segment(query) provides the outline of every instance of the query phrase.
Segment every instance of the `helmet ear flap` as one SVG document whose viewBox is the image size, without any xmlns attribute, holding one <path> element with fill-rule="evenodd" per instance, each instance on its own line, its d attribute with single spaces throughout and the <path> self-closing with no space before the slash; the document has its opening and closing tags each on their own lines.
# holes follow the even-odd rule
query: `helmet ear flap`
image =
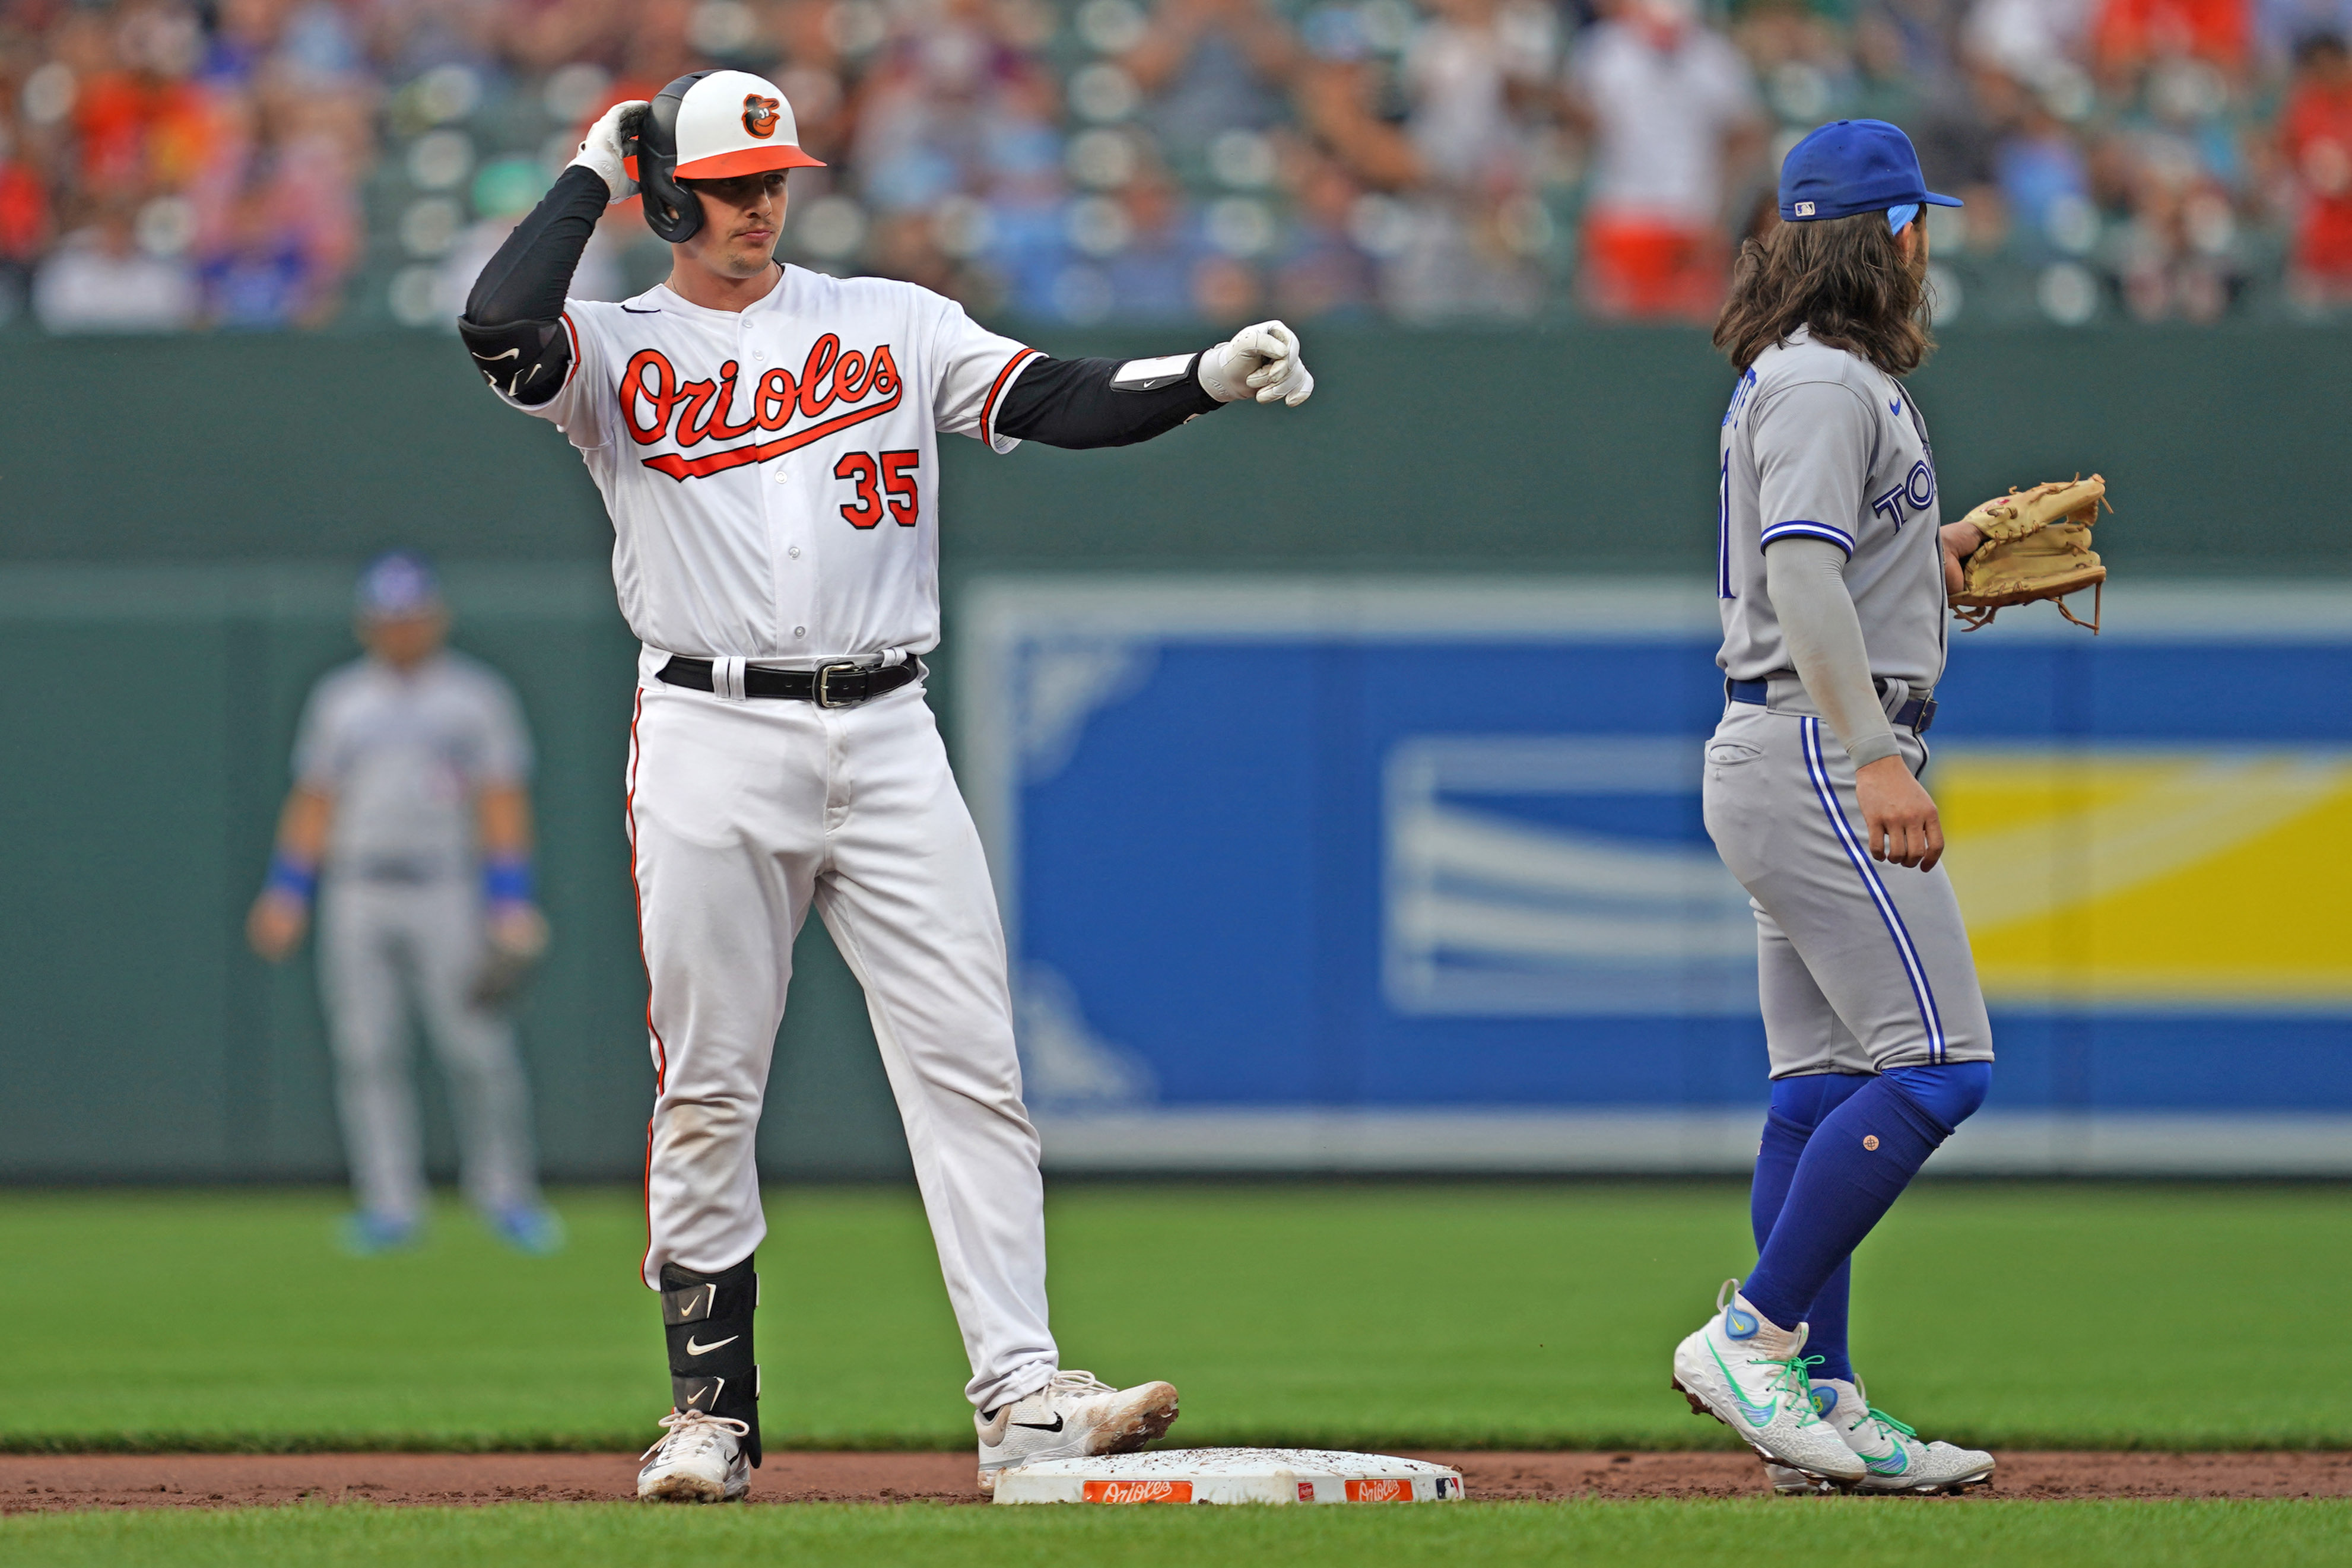
<svg viewBox="0 0 2352 1568">
<path fill-rule="evenodd" d="M 667 163 L 639 159 L 641 204 L 647 224 L 661 239 L 672 244 L 683 243 L 698 231 L 702 224 L 702 210 L 695 195 L 674 178 Z"/>
<path fill-rule="evenodd" d="M 704 69 L 671 81 L 651 102 L 633 139 L 625 139 L 625 151 L 635 153 L 643 214 L 651 230 L 671 245 L 684 242 L 698 232 L 704 219 L 698 199 L 676 178 L 677 115 L 683 98 L 695 82 L 712 72 Z"/>
</svg>

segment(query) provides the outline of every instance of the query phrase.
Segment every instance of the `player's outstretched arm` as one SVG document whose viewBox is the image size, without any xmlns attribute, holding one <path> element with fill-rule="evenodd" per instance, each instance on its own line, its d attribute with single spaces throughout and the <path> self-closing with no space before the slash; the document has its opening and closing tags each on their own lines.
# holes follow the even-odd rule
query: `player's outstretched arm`
<svg viewBox="0 0 2352 1568">
<path fill-rule="evenodd" d="M 615 104 L 591 129 L 577 155 L 534 209 L 520 222 L 477 279 L 459 322 L 460 333 L 486 381 L 517 402 L 534 406 L 544 404 L 562 388 L 571 359 L 571 342 L 560 321 L 572 278 L 606 206 L 635 192 L 635 182 L 627 176 L 622 149 L 625 122 L 646 109 L 642 100 Z"/>
<path fill-rule="evenodd" d="M 1197 354 L 1134 361 L 1098 359 L 1055 360 L 1040 356 L 1023 366 L 997 418 L 996 430 L 1005 436 L 1072 449 L 1122 446 L 1153 438 L 1198 416 L 1244 397 L 1297 406 L 1311 395 L 1314 384 L 1302 361 L 1296 334 L 1280 321 L 1252 326 Z"/>
</svg>

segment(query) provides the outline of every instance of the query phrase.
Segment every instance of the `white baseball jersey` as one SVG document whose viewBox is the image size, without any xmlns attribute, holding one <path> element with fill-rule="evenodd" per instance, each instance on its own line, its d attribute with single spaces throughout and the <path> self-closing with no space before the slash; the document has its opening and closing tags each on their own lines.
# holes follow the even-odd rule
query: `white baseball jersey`
<svg viewBox="0 0 2352 1568">
<path fill-rule="evenodd" d="M 530 743 L 513 689 L 499 673 L 461 654 L 443 651 L 404 675 L 379 658 L 364 658 L 329 672 L 312 689 L 299 728 L 293 769 L 299 783 L 335 798 L 328 867 L 364 874 L 371 867 L 405 876 L 459 874 L 473 864 L 476 826 L 473 798 L 483 785 L 522 783 L 531 767 Z"/>
<path fill-rule="evenodd" d="M 1722 421 L 1719 451 L 1717 589 L 1726 637 L 1717 661 L 1734 679 L 1759 679 L 1791 669 L 1784 638 L 1766 590 L 1764 548 L 1779 538 L 1800 536 L 1832 542 L 1849 556 L 1844 573 L 1874 677 L 1901 679 L 1923 693 L 1939 679 L 1946 654 L 1947 622 L 1937 480 L 1925 424 L 1906 386 L 1853 353 L 1816 343 L 1801 327 L 1785 343 L 1766 348 L 1740 380 Z"/>
<path fill-rule="evenodd" d="M 937 432 L 973 435 L 1002 454 L 1019 444 L 993 428 L 1004 393 L 1036 352 L 974 325 L 959 304 L 912 284 L 876 279 L 839 279 L 787 266 L 772 291 L 740 312 L 699 308 L 662 286 L 618 304 L 571 300 L 562 317 L 573 354 L 569 378 L 555 398 L 523 411 L 555 421 L 583 455 L 615 524 L 614 571 L 622 612 L 647 650 L 706 658 L 736 657 L 784 667 L 933 648 L 939 641 Z"/>
</svg>

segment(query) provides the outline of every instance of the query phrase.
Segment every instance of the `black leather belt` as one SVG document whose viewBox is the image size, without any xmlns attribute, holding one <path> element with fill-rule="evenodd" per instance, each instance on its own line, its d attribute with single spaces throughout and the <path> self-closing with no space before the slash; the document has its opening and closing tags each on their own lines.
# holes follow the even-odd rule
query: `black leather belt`
<svg viewBox="0 0 2352 1568">
<path fill-rule="evenodd" d="M 919 660 L 910 658 L 905 663 L 890 666 L 863 666 L 846 661 L 827 664 L 814 670 L 782 670 L 747 667 L 742 674 L 746 698 L 808 700 L 824 709 L 853 707 L 899 689 L 920 679 L 924 671 Z M 716 690 L 712 661 L 675 656 L 656 674 L 664 683 L 708 692 Z"/>
<path fill-rule="evenodd" d="M 1906 700 L 1891 717 L 1892 723 L 1917 734 L 1925 734 L 1932 726 L 1938 705 L 1934 699 L 1915 697 Z M 1726 681 L 1727 693 L 1732 701 L 1759 706 L 1766 705 L 1769 698 L 1769 680 L 1735 680 Z"/>
</svg>

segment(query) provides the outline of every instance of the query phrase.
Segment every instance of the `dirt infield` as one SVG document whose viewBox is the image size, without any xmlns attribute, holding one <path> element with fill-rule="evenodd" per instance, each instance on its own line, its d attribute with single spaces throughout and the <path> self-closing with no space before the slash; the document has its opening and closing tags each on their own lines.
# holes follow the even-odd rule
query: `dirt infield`
<svg viewBox="0 0 2352 1568">
<path fill-rule="evenodd" d="M 636 1458 L 609 1454 L 360 1455 L 0 1456 L 0 1513 L 137 1507 L 232 1507 L 362 1500 L 389 1504 L 448 1504 L 610 1500 L 631 1496 Z M 1970 1496 L 2003 1499 L 2352 1497 L 2352 1452 L 2189 1454 L 2020 1452 L 2002 1454 L 1995 1484 Z M 1759 1464 L 1744 1456 L 1706 1453 L 1474 1452 L 1415 1454 L 1461 1468 L 1470 1499 L 1492 1500 L 1727 1497 L 1760 1494 L 1765 1489 Z M 971 1458 L 962 1454 L 776 1453 L 754 1477 L 752 1501 L 980 1502 Z"/>
</svg>

